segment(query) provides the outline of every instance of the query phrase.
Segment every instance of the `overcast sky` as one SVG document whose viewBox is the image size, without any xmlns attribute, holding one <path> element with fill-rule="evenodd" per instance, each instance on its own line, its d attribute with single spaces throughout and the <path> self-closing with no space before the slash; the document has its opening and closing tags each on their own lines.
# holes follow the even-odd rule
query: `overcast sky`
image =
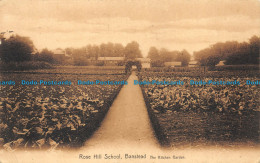
<svg viewBox="0 0 260 163">
<path fill-rule="evenodd" d="M 253 35 L 260 35 L 260 0 L 156 0 L 56 0 L 0 0 L 0 33 L 11 29 L 17 34 L 24 36 L 29 36 L 35 44 L 36 48 L 41 49 L 46 47 L 50 49 L 70 47 L 80 47 L 89 44 L 98 44 L 110 42 L 126 44 L 134 40 L 138 42 L 144 56 L 146 56 L 150 46 L 163 47 L 172 50 L 179 50 L 186 49 L 191 53 L 194 51 L 202 49 L 210 45 L 220 41 L 224 42 L 229 40 L 246 41 Z"/>
</svg>

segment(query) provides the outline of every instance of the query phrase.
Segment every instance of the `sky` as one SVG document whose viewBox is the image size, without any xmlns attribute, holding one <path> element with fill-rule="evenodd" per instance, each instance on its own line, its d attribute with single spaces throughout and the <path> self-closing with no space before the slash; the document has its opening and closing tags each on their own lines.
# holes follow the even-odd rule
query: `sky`
<svg viewBox="0 0 260 163">
<path fill-rule="evenodd" d="M 260 36 L 260 0 L 158 0 L 59 0 L 0 0 L 0 32 L 11 30 L 16 34 L 30 37 L 37 49 L 41 49 L 46 48 L 50 49 L 72 47 L 81 47 L 90 44 L 98 44 L 110 42 L 115 43 L 122 43 L 124 46 L 131 41 L 137 41 L 144 56 L 147 56 L 150 47 L 165 48 L 169 50 L 181 50 L 185 49 L 192 54 L 194 52 L 207 47 L 217 42 L 222 42 L 235 40 L 240 42 L 247 41 L 254 35 Z"/>
</svg>

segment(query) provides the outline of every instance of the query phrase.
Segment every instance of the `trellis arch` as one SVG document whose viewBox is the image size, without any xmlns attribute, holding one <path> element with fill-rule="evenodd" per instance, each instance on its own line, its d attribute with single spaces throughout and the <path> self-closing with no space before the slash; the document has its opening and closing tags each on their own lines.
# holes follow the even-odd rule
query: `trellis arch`
<svg viewBox="0 0 260 163">
<path fill-rule="evenodd" d="M 125 67 L 125 73 L 127 73 L 131 72 L 132 66 L 136 66 L 138 71 L 140 72 L 142 67 L 142 66 L 140 61 L 127 61 Z"/>
</svg>

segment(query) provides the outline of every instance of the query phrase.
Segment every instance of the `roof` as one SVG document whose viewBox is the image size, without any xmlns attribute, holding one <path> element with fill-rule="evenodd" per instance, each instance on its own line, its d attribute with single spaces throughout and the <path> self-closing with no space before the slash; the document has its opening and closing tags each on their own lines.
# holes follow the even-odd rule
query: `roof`
<svg viewBox="0 0 260 163">
<path fill-rule="evenodd" d="M 189 64 L 190 65 L 194 65 L 198 64 L 198 61 L 192 60 L 194 61 L 190 61 Z"/>
<path fill-rule="evenodd" d="M 168 66 L 181 66 L 181 62 L 165 62 L 165 65 Z"/>
<path fill-rule="evenodd" d="M 101 61 L 120 61 L 124 60 L 124 57 L 98 57 L 98 60 Z"/>
<path fill-rule="evenodd" d="M 148 62 L 152 60 L 149 58 L 135 58 L 139 61 L 148 61 Z"/>
<path fill-rule="evenodd" d="M 56 55 L 63 54 L 65 55 L 65 51 L 60 49 L 57 49 L 52 52 Z"/>
</svg>

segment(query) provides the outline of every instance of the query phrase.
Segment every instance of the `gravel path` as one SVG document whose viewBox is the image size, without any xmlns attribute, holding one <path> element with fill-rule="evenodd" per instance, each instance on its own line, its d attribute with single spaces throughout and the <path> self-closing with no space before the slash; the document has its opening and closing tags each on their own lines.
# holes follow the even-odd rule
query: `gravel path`
<svg viewBox="0 0 260 163">
<path fill-rule="evenodd" d="M 95 149 L 95 148 L 100 150 L 101 148 L 106 149 L 109 147 L 120 148 L 144 148 L 146 149 L 150 147 L 152 148 L 159 147 L 159 143 L 158 143 L 151 126 L 150 121 L 142 94 L 141 89 L 138 85 L 134 85 L 134 80 L 137 80 L 137 77 L 134 72 L 130 76 L 128 80 L 128 85 L 124 85 L 119 94 L 112 105 L 100 127 L 89 140 L 87 140 L 84 148 Z"/>
</svg>

